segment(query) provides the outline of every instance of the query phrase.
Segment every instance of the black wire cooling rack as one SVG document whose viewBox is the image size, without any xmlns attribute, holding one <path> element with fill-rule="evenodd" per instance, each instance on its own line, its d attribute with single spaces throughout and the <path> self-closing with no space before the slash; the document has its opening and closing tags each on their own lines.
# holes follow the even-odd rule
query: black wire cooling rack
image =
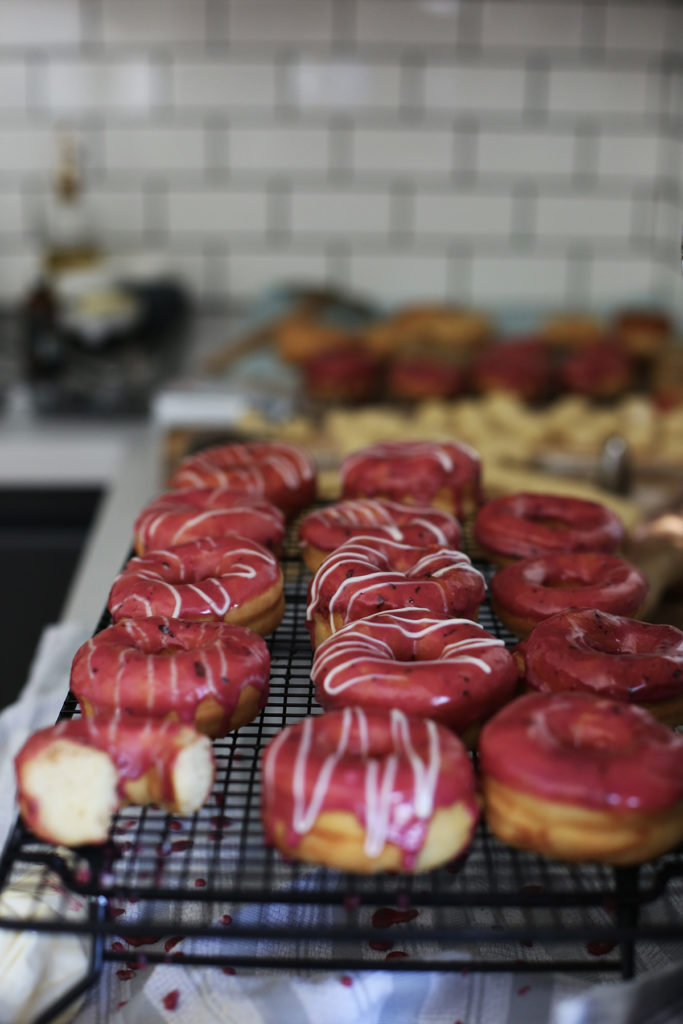
<svg viewBox="0 0 683 1024">
<path fill-rule="evenodd" d="M 91 936 L 91 971 L 77 987 L 82 990 L 96 978 L 104 960 L 131 961 L 131 947 L 144 944 L 144 961 L 263 968 L 505 971 L 515 967 L 527 971 L 555 970 L 633 974 L 640 943 L 683 940 L 683 849 L 640 867 L 615 869 L 601 865 L 570 865 L 514 849 L 498 841 L 481 822 L 468 853 L 449 865 L 425 874 L 360 876 L 289 862 L 264 844 L 260 816 L 260 753 L 267 741 L 286 725 L 322 710 L 316 705 L 309 676 L 312 654 L 304 619 L 308 576 L 291 543 L 283 562 L 286 603 L 284 619 L 271 638 L 271 691 L 267 706 L 254 722 L 214 744 L 217 766 L 216 784 L 208 804 L 191 817 L 178 818 L 155 808 L 124 808 L 115 818 L 108 844 L 69 851 L 37 841 L 18 820 L 0 862 L 0 885 L 21 881 L 30 907 L 50 903 L 51 914 L 30 921 L 31 929 Z M 503 629 L 486 602 L 480 610 L 479 623 L 512 646 L 517 640 Z M 26 929 L 27 918 L 0 915 L 1 928 Z M 68 695 L 61 717 L 78 714 L 76 699 Z M 75 988 L 43 1018 L 47 1020 L 77 994 Z M 487 577 L 491 568 L 474 561 Z"/>
</svg>

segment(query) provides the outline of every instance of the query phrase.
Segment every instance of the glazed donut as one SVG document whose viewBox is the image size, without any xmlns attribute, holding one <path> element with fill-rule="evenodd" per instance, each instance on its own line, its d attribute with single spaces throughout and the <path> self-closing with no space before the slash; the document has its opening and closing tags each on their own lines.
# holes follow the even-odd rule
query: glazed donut
<svg viewBox="0 0 683 1024">
<path fill-rule="evenodd" d="M 118 710 L 124 714 L 177 719 L 212 737 L 220 737 L 252 720 L 266 703 L 269 687 L 270 654 L 262 637 L 243 627 L 209 621 L 197 622 L 154 616 L 146 619 L 126 619 L 99 632 L 79 648 L 72 663 L 71 688 L 87 717 L 115 714 Z"/>
<path fill-rule="evenodd" d="M 614 319 L 614 329 L 629 354 L 639 360 L 649 361 L 661 355 L 668 346 L 673 336 L 672 324 L 669 315 L 662 310 L 643 308 L 623 309 Z"/>
<path fill-rule="evenodd" d="M 647 581 L 641 572 L 627 561 L 612 555 L 594 552 L 560 553 L 541 557 L 522 559 L 496 572 L 490 582 L 490 598 L 493 611 L 510 631 L 520 637 L 526 637 L 537 623 L 559 612 L 574 608 L 593 608 L 614 614 L 637 617 L 640 608 L 644 605 L 649 589 Z"/>
<path fill-rule="evenodd" d="M 506 565 L 518 559 L 562 552 L 591 551 L 613 553 L 618 549 L 624 538 L 624 527 L 616 513 L 597 502 L 555 494 L 523 492 L 497 497 L 487 502 L 478 510 L 474 524 L 474 536 L 485 558 L 495 564 Z"/>
<path fill-rule="evenodd" d="M 502 340 L 485 349 L 475 357 L 469 371 L 470 382 L 475 391 L 481 392 L 500 391 L 512 394 L 526 401 L 538 401 L 548 397 L 553 389 L 554 377 L 549 348 L 543 339 L 532 337 L 516 337 Z"/>
<path fill-rule="evenodd" d="M 205 538 L 131 558 L 115 581 L 109 595 L 108 608 L 115 622 L 125 618 L 144 618 L 157 615 L 186 620 L 223 620 L 234 625 L 247 626 L 263 636 L 275 629 L 281 620 L 284 609 L 283 580 L 279 564 L 273 554 L 255 542 L 239 537 L 228 537 L 222 540 Z"/>
<path fill-rule="evenodd" d="M 563 348 L 572 349 L 580 348 L 598 339 L 604 332 L 604 326 L 598 319 L 591 314 L 579 311 L 573 312 L 569 311 L 555 314 L 548 318 L 542 326 L 540 332 L 541 336 L 548 342 Z"/>
<path fill-rule="evenodd" d="M 629 389 L 633 381 L 633 372 L 630 357 L 614 339 L 604 339 L 593 343 L 569 356 L 559 370 L 560 385 L 567 391 L 597 399 L 608 399 L 617 397 Z"/>
<path fill-rule="evenodd" d="M 365 333 L 365 340 L 371 350 L 384 358 L 391 356 L 405 347 L 423 346 L 438 347 L 453 354 L 465 356 L 480 346 L 491 333 L 492 325 L 489 317 L 478 310 L 445 306 L 436 304 L 425 304 L 406 307 L 368 327 Z"/>
<path fill-rule="evenodd" d="M 486 817 L 491 830 L 506 843 L 570 861 L 596 861 L 619 865 L 640 863 L 673 847 L 683 839 L 683 738 L 657 721 L 642 708 L 576 691 L 552 695 L 530 694 L 513 701 L 482 727 L 479 744 L 479 759 Z"/>
<path fill-rule="evenodd" d="M 148 551 L 173 546 L 203 537 L 222 538 L 229 534 L 236 534 L 259 543 L 276 553 L 280 551 L 285 529 L 284 515 L 279 508 L 262 498 L 220 487 L 216 488 L 192 488 L 164 493 L 151 502 L 139 514 L 134 523 L 135 550 L 140 555 Z"/>
<path fill-rule="evenodd" d="M 460 525 L 454 517 L 443 511 L 430 506 L 407 505 L 376 499 L 348 499 L 309 513 L 301 522 L 299 532 L 303 560 L 309 569 L 315 572 L 325 557 L 347 540 L 360 534 L 370 537 L 387 538 L 418 547 L 436 544 L 443 547 L 459 548 L 461 536 Z"/>
<path fill-rule="evenodd" d="M 452 442 L 408 441 L 390 441 L 375 444 L 350 454 L 343 459 L 340 469 L 343 497 L 378 497 L 409 504 L 414 503 L 433 505 L 459 517 L 471 512 L 481 503 L 480 480 L 481 466 L 478 454 L 466 444 Z"/>
<path fill-rule="evenodd" d="M 395 399 L 411 401 L 421 401 L 432 398 L 451 399 L 461 394 L 465 388 L 465 375 L 461 364 L 448 358 L 445 354 L 421 351 L 408 351 L 393 358 L 388 368 L 386 376 L 386 390 Z"/>
<path fill-rule="evenodd" d="M 309 717 L 279 732 L 264 751 L 262 815 L 266 839 L 288 857 L 361 873 L 389 870 L 426 871 L 461 853 L 471 841 L 478 814 L 474 775 L 465 747 L 455 735 L 431 720 L 407 718 L 400 710 L 366 713 L 359 707 L 349 707 L 316 717 Z"/>
<path fill-rule="evenodd" d="M 335 352 L 357 342 L 356 335 L 349 329 L 314 319 L 308 316 L 287 317 L 276 327 L 274 337 L 276 349 L 281 359 L 289 363 L 300 364 L 319 355 Z"/>
<path fill-rule="evenodd" d="M 517 669 L 514 659 L 503 643 L 470 620 L 437 616 L 414 607 L 394 611 L 383 611 L 351 623 L 335 633 L 316 650 L 311 673 L 318 702 L 327 710 L 356 704 L 368 711 L 399 708 L 410 716 L 435 719 L 455 732 L 470 746 L 481 723 L 513 696 L 517 681 Z"/>
<path fill-rule="evenodd" d="M 560 613 L 540 622 L 514 652 L 529 688 L 546 693 L 574 690 L 591 692 L 597 696 L 634 703 L 644 707 L 657 719 L 669 725 L 683 724 L 683 632 L 672 625 L 648 623 L 592 609 L 576 609 Z"/>
<path fill-rule="evenodd" d="M 324 561 L 309 584 L 306 619 L 312 643 L 316 647 L 345 624 L 368 616 L 378 611 L 414 607 L 430 612 L 475 619 L 485 594 L 484 578 L 463 552 L 434 545 L 417 547 L 375 537 L 367 538 L 361 535 L 343 544 Z"/>
<path fill-rule="evenodd" d="M 374 355 L 358 345 L 351 345 L 345 348 L 313 356 L 302 364 L 301 371 L 304 389 L 307 396 L 318 401 L 349 402 L 368 401 L 377 395 L 380 377 L 380 362 Z"/>
<path fill-rule="evenodd" d="M 297 446 L 283 442 L 265 441 L 252 443 L 216 445 L 186 457 L 171 476 L 169 483 L 170 489 L 224 487 L 267 499 L 284 511 L 286 515 L 293 515 L 311 503 L 315 496 L 315 466 L 307 452 Z"/>
<path fill-rule="evenodd" d="M 102 843 L 107 840 L 112 816 L 121 805 L 157 803 L 171 813 L 188 814 L 198 809 L 209 796 L 214 780 L 214 761 L 210 739 L 187 725 L 150 718 L 140 719 L 115 715 L 101 720 L 74 718 L 36 732 L 25 743 L 15 760 L 19 807 L 24 823 L 37 837 L 52 843 L 73 846 L 89 843 Z"/>
</svg>

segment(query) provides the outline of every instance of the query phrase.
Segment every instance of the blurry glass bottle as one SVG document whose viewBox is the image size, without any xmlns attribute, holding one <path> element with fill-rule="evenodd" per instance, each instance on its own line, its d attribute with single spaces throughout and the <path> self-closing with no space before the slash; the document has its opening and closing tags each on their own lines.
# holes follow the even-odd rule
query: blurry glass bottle
<svg viewBox="0 0 683 1024">
<path fill-rule="evenodd" d="M 50 276 L 56 276 L 72 272 L 90 269 L 101 260 L 101 255 L 90 219 L 84 195 L 83 180 L 75 141 L 70 134 L 62 134 L 58 141 L 58 156 L 52 191 L 46 204 L 43 231 L 43 256 L 45 272 Z"/>
</svg>

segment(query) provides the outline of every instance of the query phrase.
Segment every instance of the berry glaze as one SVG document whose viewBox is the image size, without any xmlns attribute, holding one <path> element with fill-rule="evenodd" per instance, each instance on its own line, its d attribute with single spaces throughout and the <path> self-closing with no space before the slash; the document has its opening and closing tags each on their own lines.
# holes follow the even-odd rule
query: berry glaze
<svg viewBox="0 0 683 1024">
<path fill-rule="evenodd" d="M 470 839 L 478 816 L 474 774 L 468 755 L 457 737 L 431 720 L 407 718 L 401 711 L 366 713 L 359 707 L 351 707 L 306 719 L 282 730 L 268 745 L 263 755 L 263 822 L 267 841 L 273 842 L 273 822 L 285 822 L 285 839 L 289 847 L 296 847 L 300 837 L 310 831 L 323 810 L 344 810 L 355 816 L 365 831 L 364 850 L 368 857 L 378 857 L 387 843 L 395 844 L 401 851 L 403 868 L 408 870 L 415 865 L 435 810 L 463 801 L 471 818 Z"/>
<path fill-rule="evenodd" d="M 472 724 L 488 717 L 513 696 L 517 681 L 515 660 L 502 643 L 471 620 L 433 616 L 419 609 L 404 609 L 399 611 L 384 611 L 352 623 L 335 633 L 317 649 L 311 673 L 319 703 L 327 709 L 356 704 L 368 710 L 400 708 L 409 716 L 426 717 L 439 721 L 459 734 Z"/>
<path fill-rule="evenodd" d="M 176 759 L 198 733 L 182 723 L 151 718 L 137 719 L 118 714 L 102 719 L 72 718 L 33 733 L 15 759 L 17 775 L 21 775 L 22 767 L 58 740 L 64 740 L 102 751 L 109 756 L 116 768 L 118 783 L 118 796 L 122 803 L 127 803 L 126 784 L 152 774 L 159 780 L 162 804 L 173 805 L 176 796 L 173 778 L 173 771 Z M 31 827 L 31 814 L 24 809 L 23 813 L 27 824 Z"/>
<path fill-rule="evenodd" d="M 255 542 L 239 537 L 220 539 L 204 538 L 170 548 L 132 557 L 114 583 L 109 598 L 108 607 L 115 622 L 123 618 L 144 618 L 156 615 L 187 619 L 222 619 L 272 588 L 281 586 L 281 569 L 274 555 Z"/>
<path fill-rule="evenodd" d="M 307 621 L 311 636 L 315 641 L 316 624 L 332 633 L 344 624 L 373 614 L 377 611 L 413 607 L 440 614 L 460 615 L 474 620 L 485 594 L 485 582 L 481 573 L 473 567 L 467 555 L 457 550 L 435 546 L 417 547 L 393 541 L 361 536 L 344 543 L 324 561 L 309 584 Z"/>
<path fill-rule="evenodd" d="M 481 466 L 478 454 L 464 443 L 419 441 L 412 442 L 390 441 L 374 444 L 348 455 L 342 462 L 340 469 L 343 497 L 384 497 L 394 501 L 436 505 L 461 516 L 469 507 L 478 505 L 481 500 L 480 478 Z"/>
<path fill-rule="evenodd" d="M 510 558 L 526 558 L 567 551 L 589 551 L 614 553 L 622 542 L 624 534 L 623 524 L 614 512 L 597 502 L 558 495 L 522 492 L 495 498 L 483 505 L 476 515 L 474 530 L 476 541 L 487 551 Z"/>
<path fill-rule="evenodd" d="M 675 808 L 683 801 L 683 737 L 655 720 L 641 708 L 583 693 L 568 692 L 559 694 L 529 694 L 510 703 L 483 727 L 479 741 L 480 764 L 482 772 L 515 789 L 551 800 L 604 810 L 659 812 Z"/>
<path fill-rule="evenodd" d="M 280 551 L 285 529 L 284 515 L 276 506 L 262 498 L 223 487 L 213 488 L 192 488 L 164 493 L 146 506 L 138 515 L 134 523 L 135 546 L 137 554 L 143 554 L 147 551 L 176 546 L 203 537 L 223 538 L 228 534 L 236 534 L 255 541 L 276 552 Z"/>
<path fill-rule="evenodd" d="M 207 699 L 220 708 L 215 735 L 225 735 L 243 689 L 248 686 L 258 691 L 258 710 L 266 704 L 269 686 L 270 654 L 263 638 L 243 627 L 208 621 L 192 622 L 157 616 L 143 619 L 128 618 L 99 632 L 79 648 L 74 658 L 71 674 L 71 689 L 87 713 L 111 714 L 120 709 L 128 713 L 162 718 L 172 714 L 182 722 L 194 725 L 197 708 Z"/>
<path fill-rule="evenodd" d="M 436 545 L 444 547 L 459 548 L 462 532 L 456 518 L 446 512 L 429 506 L 409 505 L 384 500 L 359 498 L 342 501 L 311 512 L 302 520 L 299 531 L 299 538 L 302 545 L 309 545 L 326 553 L 331 552 L 348 540 L 360 534 L 370 537 L 385 538 L 413 546 Z"/>
<path fill-rule="evenodd" d="M 671 625 L 649 623 L 592 609 L 581 609 L 559 613 L 539 623 L 518 649 L 524 663 L 526 682 L 533 688 L 545 693 L 584 689 L 599 696 L 639 703 L 683 698 L 683 631 Z"/>
<path fill-rule="evenodd" d="M 614 614 L 630 616 L 636 613 L 646 599 L 649 587 L 645 577 L 635 566 L 616 556 L 592 552 L 561 553 L 535 558 L 522 559 L 496 572 L 490 582 L 491 603 L 494 610 L 504 622 L 509 622 L 514 617 L 518 625 L 523 625 L 526 633 L 541 620 L 571 608 L 594 608 Z"/>
<path fill-rule="evenodd" d="M 311 503 L 315 499 L 316 485 L 315 465 L 309 454 L 299 447 L 281 442 L 256 442 L 245 444 L 230 444 L 213 446 L 185 458 L 170 478 L 169 485 L 171 489 L 190 488 L 224 487 L 252 495 L 264 497 L 280 508 L 288 515 L 293 515 Z"/>
</svg>

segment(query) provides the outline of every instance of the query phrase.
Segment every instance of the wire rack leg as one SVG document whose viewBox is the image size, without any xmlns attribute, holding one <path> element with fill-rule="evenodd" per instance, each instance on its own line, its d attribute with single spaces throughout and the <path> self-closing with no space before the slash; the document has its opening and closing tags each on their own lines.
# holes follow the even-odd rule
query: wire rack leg
<svg viewBox="0 0 683 1024">
<path fill-rule="evenodd" d="M 105 938 L 104 933 L 94 930 L 90 937 L 91 941 L 88 968 L 84 976 L 57 999 L 34 1020 L 32 1024 L 49 1024 L 93 985 L 101 975 L 103 963 L 104 942 Z M 106 912 L 106 901 L 101 896 L 91 902 L 89 912 L 90 922 L 94 929 L 98 922 L 102 921 Z"/>
<path fill-rule="evenodd" d="M 615 876 L 617 899 L 617 922 L 620 927 L 634 928 L 638 925 L 639 909 L 637 899 L 639 870 L 638 866 L 615 868 Z M 622 978 L 631 979 L 635 973 L 635 939 L 627 939 L 620 942 L 620 947 L 622 970 Z"/>
</svg>

